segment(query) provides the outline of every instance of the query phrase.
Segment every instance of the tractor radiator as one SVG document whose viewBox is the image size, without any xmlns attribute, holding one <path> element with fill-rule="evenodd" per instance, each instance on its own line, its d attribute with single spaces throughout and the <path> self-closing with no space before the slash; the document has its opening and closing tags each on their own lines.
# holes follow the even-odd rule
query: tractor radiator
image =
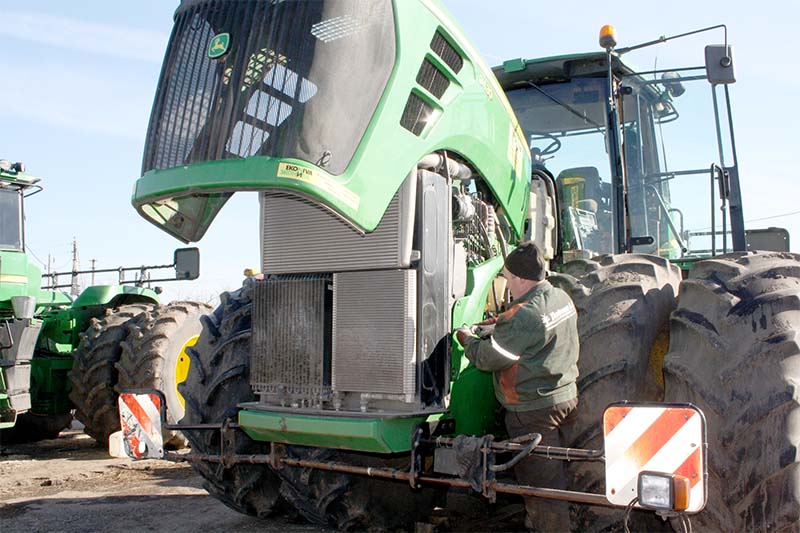
<svg viewBox="0 0 800 533">
<path fill-rule="evenodd" d="M 409 178 L 396 194 L 375 231 L 365 235 L 360 234 L 325 208 L 314 202 L 294 194 L 281 192 L 266 192 L 261 194 L 262 257 L 263 272 L 269 274 L 354 271 L 355 270 L 404 268 L 409 267 L 412 245 L 416 181 Z"/>
<path fill-rule="evenodd" d="M 273 277 L 255 283 L 253 296 L 250 382 L 261 402 L 291 406 L 317 406 L 330 399 L 331 391 L 330 349 L 332 296 L 330 275 L 291 275 Z"/>
<path fill-rule="evenodd" d="M 416 345 L 417 286 L 415 269 L 343 273 L 334 274 L 333 373 L 333 388 L 337 393 L 358 392 L 382 395 L 411 402 L 415 393 L 417 364 Z"/>
</svg>

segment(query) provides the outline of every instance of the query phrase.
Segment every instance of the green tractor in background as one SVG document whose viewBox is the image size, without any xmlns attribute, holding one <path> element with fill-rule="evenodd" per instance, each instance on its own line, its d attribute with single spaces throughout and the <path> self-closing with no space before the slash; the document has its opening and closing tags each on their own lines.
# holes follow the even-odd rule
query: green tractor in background
<svg viewBox="0 0 800 533">
<path fill-rule="evenodd" d="M 139 271 L 140 281 L 127 285 L 99 285 L 86 288 L 74 300 L 54 283 L 60 274 L 50 274 L 53 288 L 42 288 L 43 274 L 31 261 L 25 249 L 24 199 L 41 191 L 40 179 L 25 172 L 22 164 L 0 161 L 0 328 L 0 442 L 34 441 L 56 437 L 75 417 L 84 424 L 86 432 L 102 444 L 107 444 L 109 435 L 120 428 L 117 410 L 117 387 L 153 387 L 165 390 L 180 413 L 176 379 L 186 374 L 186 363 L 180 363 L 182 346 L 199 334 L 199 316 L 210 309 L 205 305 L 185 301 L 160 306 L 156 291 L 142 286 L 152 269 L 176 267 L 176 279 L 195 279 L 199 273 L 197 249 L 176 250 L 174 265 L 69 272 L 72 276 L 88 273 Z"/>
<path fill-rule="evenodd" d="M 460 437 L 502 434 L 490 376 L 472 367 L 451 335 L 453 327 L 475 323 L 509 304 L 500 273 L 505 254 L 521 241 L 534 239 L 551 259 L 552 281 L 570 292 L 578 308 L 581 337 L 580 422 L 568 436 L 570 449 L 551 452 L 570 461 L 572 489 L 594 491 L 557 494 L 541 489 L 525 493 L 580 502 L 575 516 L 580 529 L 603 529 L 602 471 L 586 460 L 602 457 L 603 408 L 620 400 L 694 402 L 709 414 L 710 507 L 700 518 L 707 527 L 725 530 L 790 527 L 798 522 L 797 436 L 789 421 L 797 415 L 798 348 L 796 341 L 800 258 L 790 253 L 748 252 L 732 133 L 728 94 L 733 68 L 728 45 L 708 47 L 706 66 L 680 80 L 672 73 L 640 73 L 625 64 L 607 34 L 602 53 L 506 63 L 492 72 L 436 0 L 396 1 L 233 2 L 183 0 L 178 8 L 153 108 L 140 178 L 132 202 L 143 217 L 183 242 L 198 241 L 235 191 L 259 191 L 263 274 L 249 278 L 240 290 L 223 294 L 220 306 L 206 318 L 181 389 L 187 408 L 179 426 L 192 444 L 192 463 L 211 494 L 240 512 L 267 517 L 288 502 L 313 523 L 344 529 L 402 528 L 426 517 L 445 495 L 437 485 L 524 494 L 494 480 L 500 465 L 483 464 L 484 480 L 467 480 L 452 452 Z M 684 149 L 658 140 L 678 117 L 675 100 L 687 82 L 703 80 L 713 88 L 712 151 L 700 166 L 675 167 Z M 682 197 L 677 184 L 685 179 L 695 187 Z M 545 453 L 516 442 L 506 449 Z M 717 108 L 720 88 L 727 108 Z"/>
</svg>

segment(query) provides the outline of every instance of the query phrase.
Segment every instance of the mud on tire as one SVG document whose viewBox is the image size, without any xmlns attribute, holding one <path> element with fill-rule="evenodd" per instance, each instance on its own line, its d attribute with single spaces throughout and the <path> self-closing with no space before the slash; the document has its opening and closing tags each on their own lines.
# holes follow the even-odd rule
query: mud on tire
<svg viewBox="0 0 800 533">
<path fill-rule="evenodd" d="M 444 502 L 446 491 L 428 487 L 413 490 L 408 483 L 320 470 L 291 467 L 285 467 L 278 472 L 284 482 L 281 488 L 281 493 L 303 517 L 313 524 L 342 531 L 358 531 L 413 530 L 415 522 L 426 521 L 435 506 Z M 295 458 L 323 461 L 343 462 L 359 466 L 408 470 L 408 456 L 393 458 L 325 449 L 294 446 L 287 448 L 287 454 Z"/>
<path fill-rule="evenodd" d="M 85 425 L 84 432 L 96 439 L 102 445 L 107 445 L 109 435 L 120 428 L 117 402 L 118 394 L 115 388 L 118 380 L 118 372 L 115 366 L 121 355 L 121 342 L 126 338 L 129 321 L 152 307 L 152 304 L 131 304 L 108 310 L 102 319 L 92 319 L 89 328 L 82 334 L 80 343 L 74 354 L 73 367 L 69 374 L 72 388 L 69 396 L 76 409 L 75 417 Z"/>
<path fill-rule="evenodd" d="M 664 258 L 641 254 L 603 255 L 591 260 L 578 260 L 567 263 L 562 272 L 548 278 L 552 284 L 565 290 L 572 298 L 578 311 L 578 324 L 580 340 L 579 376 L 578 380 L 579 404 L 574 428 L 565 428 L 565 446 L 594 449 L 603 449 L 602 413 L 610 403 L 624 400 L 641 401 L 658 401 L 663 393 L 660 371 L 663 357 L 667 349 L 669 315 L 676 305 L 676 297 L 681 277 L 679 269 Z M 568 464 L 569 489 L 604 493 L 604 467 L 601 463 L 573 462 Z M 594 508 L 577 506 L 578 521 L 583 529 L 598 530 L 601 522 L 618 522 L 619 515 Z M 597 513 L 608 515 L 601 520 Z"/>
<path fill-rule="evenodd" d="M 800 430 L 800 254 L 756 252 L 731 254 L 695 264 L 680 288 L 679 304 L 672 317 L 670 347 L 664 366 L 667 401 L 692 402 L 704 411 L 707 421 L 709 482 L 709 500 L 705 511 L 692 520 L 704 530 L 739 531 L 787 531 L 800 529 Z"/>
<path fill-rule="evenodd" d="M 212 307 L 202 303 L 183 301 L 151 307 L 130 322 L 128 337 L 121 344 L 122 352 L 119 360 L 115 365 L 119 375 L 117 393 L 126 389 L 155 389 L 163 392 L 166 402 L 168 423 L 177 423 L 184 415 L 184 407 L 178 394 L 176 370 L 184 348 L 189 341 L 200 334 L 201 326 L 200 317 L 210 312 Z M 178 432 L 165 430 L 164 439 L 165 445 L 179 447 L 185 444 L 184 437 Z"/>
<path fill-rule="evenodd" d="M 217 423 L 236 418 L 238 403 L 256 400 L 249 384 L 249 373 L 251 310 L 250 288 L 246 286 L 232 293 L 222 293 L 220 304 L 212 313 L 201 318 L 202 330 L 196 344 L 187 350 L 191 359 L 188 377 L 178 388 L 186 403 L 185 414 L 181 422 L 185 424 Z M 280 481 L 267 465 L 240 464 L 227 468 L 215 463 L 192 462 L 192 466 L 204 479 L 204 485 L 209 493 L 236 511 L 260 517 L 266 517 L 282 509 L 285 504 L 279 493 Z M 188 430 L 183 432 L 195 453 L 216 454 L 220 453 L 219 431 Z M 250 440 L 243 432 L 236 432 L 236 454 L 269 454 L 268 445 Z"/>
</svg>

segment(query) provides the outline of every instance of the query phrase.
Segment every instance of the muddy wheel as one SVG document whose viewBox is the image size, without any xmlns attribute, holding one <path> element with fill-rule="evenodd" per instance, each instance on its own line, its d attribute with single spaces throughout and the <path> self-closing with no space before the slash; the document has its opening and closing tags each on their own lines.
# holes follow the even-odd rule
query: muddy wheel
<svg viewBox="0 0 800 533">
<path fill-rule="evenodd" d="M 200 317 L 211 312 L 211 307 L 203 303 L 191 302 L 173 302 L 169 304 L 152 307 L 131 321 L 127 340 L 121 343 L 122 353 L 120 359 L 116 364 L 119 375 L 117 392 L 128 389 L 157 389 L 165 395 L 168 423 L 176 423 L 184 417 L 184 399 L 178 391 L 178 384 L 185 381 L 191 361 L 185 350 L 197 341 L 201 328 Z M 178 432 L 165 430 L 164 439 L 165 445 L 179 447 L 185 444 L 184 437 Z"/>
<path fill-rule="evenodd" d="M 679 304 L 671 319 L 670 349 L 665 361 L 666 401 L 693 402 L 704 411 L 707 421 L 709 481 L 709 500 L 705 511 L 692 520 L 706 530 L 737 531 L 792 531 L 800 529 L 800 430 L 800 388 L 800 254 L 756 252 L 727 255 L 695 264 L 680 288 Z"/>
<path fill-rule="evenodd" d="M 251 289 L 246 286 L 234 292 L 221 294 L 221 304 L 210 314 L 201 317 L 202 328 L 198 342 L 187 350 L 191 361 L 187 379 L 177 387 L 185 401 L 185 413 L 182 424 L 217 423 L 236 418 L 239 403 L 256 400 L 249 384 L 250 337 L 251 323 Z M 192 466 L 204 479 L 204 485 L 209 493 L 236 511 L 264 518 L 281 510 L 285 503 L 279 493 L 280 481 L 267 465 L 241 464 L 226 468 L 219 464 L 193 462 Z M 195 453 L 220 454 L 220 437 L 218 431 L 190 430 L 183 432 Z M 237 432 L 235 452 L 239 454 L 268 454 L 268 444 L 252 441 L 242 432 Z"/>
<path fill-rule="evenodd" d="M 103 445 L 107 445 L 109 435 L 120 428 L 117 400 L 119 395 L 115 389 L 118 379 L 118 373 L 115 365 L 121 355 L 121 342 L 126 338 L 129 321 L 153 306 L 149 304 L 131 304 L 108 310 L 102 319 L 92 319 L 90 327 L 81 335 L 81 341 L 74 354 L 73 367 L 69 374 L 72 388 L 69 396 L 76 409 L 75 417 L 85 425 L 84 431 Z"/>
<path fill-rule="evenodd" d="M 29 412 L 19 415 L 13 428 L 0 430 L 0 443 L 10 444 L 11 443 L 28 443 L 57 438 L 60 432 L 69 426 L 73 418 L 71 413 L 66 413 L 51 415 L 40 415 Z"/>
<path fill-rule="evenodd" d="M 664 258 L 640 254 L 604 255 L 591 260 L 578 260 L 567 263 L 561 273 L 548 278 L 553 284 L 569 293 L 577 307 L 580 343 L 579 376 L 578 380 L 579 400 L 574 427 L 565 429 L 566 446 L 593 449 L 603 449 L 602 414 L 608 405 L 622 400 L 643 401 L 659 401 L 663 395 L 661 368 L 668 344 L 668 324 L 670 312 L 675 308 L 677 292 L 681 277 L 679 269 Z M 568 462 L 568 484 L 572 490 L 604 493 L 604 467 L 601 463 Z M 600 523 L 619 521 L 619 513 L 606 513 L 602 510 L 577 506 L 576 510 L 581 530 L 597 530 Z"/>
<path fill-rule="evenodd" d="M 436 505 L 444 502 L 446 491 L 429 488 L 412 490 L 408 483 L 312 469 L 285 467 L 278 472 L 284 482 L 281 488 L 281 493 L 303 517 L 313 524 L 338 530 L 377 531 L 390 530 L 413 530 L 415 522 L 426 521 Z M 322 461 L 344 462 L 358 466 L 408 469 L 408 456 L 390 459 L 384 457 L 316 448 L 288 447 L 287 454 L 295 458 Z"/>
</svg>

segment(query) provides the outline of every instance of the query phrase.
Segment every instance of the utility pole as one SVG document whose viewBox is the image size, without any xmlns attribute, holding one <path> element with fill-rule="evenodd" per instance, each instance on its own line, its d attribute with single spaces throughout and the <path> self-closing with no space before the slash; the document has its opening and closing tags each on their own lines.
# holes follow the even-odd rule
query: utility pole
<svg viewBox="0 0 800 533">
<path fill-rule="evenodd" d="M 76 238 L 73 238 L 72 266 L 72 281 L 71 286 L 70 293 L 73 298 L 77 298 L 80 293 L 80 287 L 77 273 L 79 269 L 79 262 L 78 257 L 77 242 Z"/>
<path fill-rule="evenodd" d="M 92 269 L 91 278 L 91 285 L 94 286 L 95 284 L 95 269 L 96 259 L 92 259 L 91 262 L 91 271 Z"/>
</svg>

